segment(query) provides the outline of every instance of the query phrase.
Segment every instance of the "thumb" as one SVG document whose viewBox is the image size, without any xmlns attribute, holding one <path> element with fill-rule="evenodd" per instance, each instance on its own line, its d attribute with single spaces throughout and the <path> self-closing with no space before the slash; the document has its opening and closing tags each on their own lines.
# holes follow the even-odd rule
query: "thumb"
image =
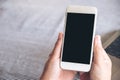
<svg viewBox="0 0 120 80">
<path fill-rule="evenodd" d="M 52 52 L 52 58 L 59 58 L 60 56 L 61 49 L 62 43 L 63 34 L 61 33 L 60 32 L 56 43 L 54 48 Z"/>
<path fill-rule="evenodd" d="M 103 56 L 104 52 L 104 50 L 102 46 L 101 38 L 98 34 L 96 37 L 95 35 L 94 46 L 94 61 L 95 63 L 99 63 Z"/>
</svg>

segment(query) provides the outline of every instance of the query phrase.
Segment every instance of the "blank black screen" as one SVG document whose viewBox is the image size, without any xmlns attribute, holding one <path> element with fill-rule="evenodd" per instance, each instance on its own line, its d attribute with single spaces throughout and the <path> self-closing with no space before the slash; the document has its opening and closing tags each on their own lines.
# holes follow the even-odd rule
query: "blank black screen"
<svg viewBox="0 0 120 80">
<path fill-rule="evenodd" d="M 65 34 L 63 48 L 63 52 L 62 61 L 67 62 L 81 63 L 86 64 L 90 64 L 90 58 L 91 52 L 92 42 L 93 32 L 94 20 L 95 14 L 89 14 L 73 13 L 67 13 L 67 17 L 66 24 Z"/>
</svg>

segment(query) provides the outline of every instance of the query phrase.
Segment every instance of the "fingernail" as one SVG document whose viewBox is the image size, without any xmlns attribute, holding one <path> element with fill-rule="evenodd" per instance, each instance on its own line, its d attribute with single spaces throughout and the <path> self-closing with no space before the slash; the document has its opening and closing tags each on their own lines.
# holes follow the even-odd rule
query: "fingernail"
<svg viewBox="0 0 120 80">
<path fill-rule="evenodd" d="M 97 37 L 98 44 L 102 43 L 101 42 L 101 38 L 102 37 L 98 36 Z"/>
<path fill-rule="evenodd" d="M 96 45 L 100 45 L 101 47 L 101 38 L 98 34 L 96 37 Z"/>
<path fill-rule="evenodd" d="M 59 39 L 63 38 L 62 37 L 62 33 L 59 33 L 58 38 Z"/>
</svg>

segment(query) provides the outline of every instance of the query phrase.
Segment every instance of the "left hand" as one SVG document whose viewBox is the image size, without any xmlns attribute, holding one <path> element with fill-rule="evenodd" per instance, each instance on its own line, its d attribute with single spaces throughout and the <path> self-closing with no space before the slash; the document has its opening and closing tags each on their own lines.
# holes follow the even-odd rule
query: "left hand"
<svg viewBox="0 0 120 80">
<path fill-rule="evenodd" d="M 60 66 L 60 55 L 62 43 L 63 34 L 61 33 L 59 33 L 58 39 L 52 52 L 50 55 L 50 56 L 47 62 L 46 63 L 43 73 L 41 76 L 40 80 L 73 80 L 74 77 L 76 73 L 75 71 L 70 71 L 61 69 Z"/>
</svg>

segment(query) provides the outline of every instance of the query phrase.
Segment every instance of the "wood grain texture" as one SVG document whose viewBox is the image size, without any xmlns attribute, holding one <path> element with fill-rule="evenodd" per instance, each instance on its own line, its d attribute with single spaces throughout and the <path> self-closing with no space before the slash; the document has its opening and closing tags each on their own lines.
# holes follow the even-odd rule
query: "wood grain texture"
<svg viewBox="0 0 120 80">
<path fill-rule="evenodd" d="M 120 80 L 120 59 L 117 58 L 113 56 L 109 55 L 110 59 L 111 57 L 112 65 L 112 79 L 110 80 Z"/>
</svg>

